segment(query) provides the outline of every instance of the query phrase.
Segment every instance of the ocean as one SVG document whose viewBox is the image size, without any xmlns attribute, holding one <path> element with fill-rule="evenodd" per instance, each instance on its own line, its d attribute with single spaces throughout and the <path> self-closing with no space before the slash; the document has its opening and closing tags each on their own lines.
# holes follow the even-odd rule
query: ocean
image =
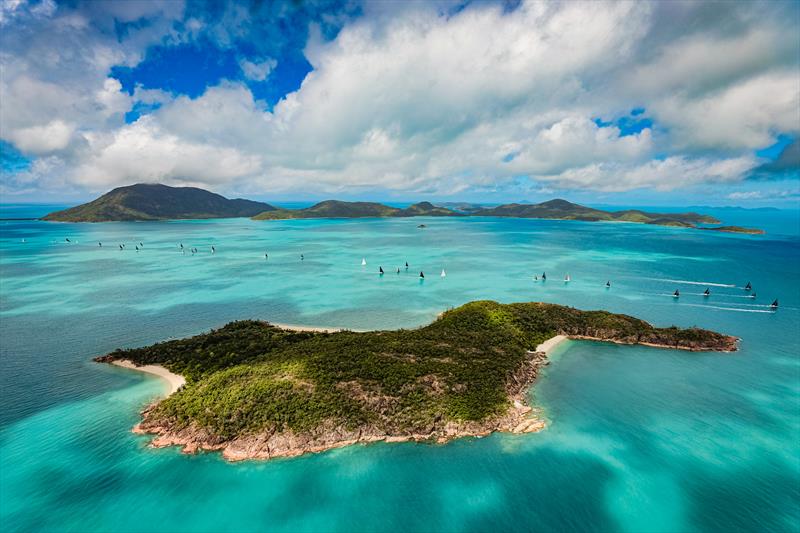
<svg viewBox="0 0 800 533">
<path fill-rule="evenodd" d="M 5 531 L 560 531 L 800 531 L 800 212 L 710 210 L 726 223 L 764 227 L 766 236 L 750 236 L 632 224 L 487 218 L 252 221 L 246 219 L 90 224 L 49 223 L 32 220 L 0 220 L 0 530 Z M 214 453 L 186 456 L 173 448 L 150 450 L 147 438 L 130 433 L 141 409 L 167 389 L 159 379 L 90 360 L 117 347 L 133 347 L 203 332 L 235 319 L 256 318 L 285 324 L 363 329 L 415 327 L 432 321 L 443 310 L 477 299 L 548 302 L 630 314 L 659 325 L 698 326 L 741 337 L 740 351 L 729 354 L 683 352 L 578 341 L 562 342 L 529 395 L 549 424 L 542 433 L 466 438 L 443 445 L 413 443 L 360 445 L 289 459 L 229 464 Z M 0 218 L 40 217 L 55 206 L 4 205 Z M 758 297 L 752 300 L 742 288 L 750 280 Z M 781 306 L 773 312 L 768 305 L 777 297 Z M 532 280 L 547 271 L 547 282 Z"/>
</svg>

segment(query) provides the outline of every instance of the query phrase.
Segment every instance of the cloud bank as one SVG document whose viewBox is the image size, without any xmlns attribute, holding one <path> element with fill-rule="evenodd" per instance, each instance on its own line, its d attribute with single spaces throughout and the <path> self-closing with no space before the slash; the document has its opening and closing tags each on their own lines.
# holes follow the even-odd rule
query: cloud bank
<svg viewBox="0 0 800 533">
<path fill-rule="evenodd" d="M 0 91 L 0 137 L 34 161 L 28 170 L 4 175 L 1 193 L 77 188 L 95 193 L 129 183 L 147 181 L 205 186 L 219 191 L 254 194 L 385 190 L 399 194 L 447 196 L 508 188 L 522 194 L 538 188 L 616 192 L 643 189 L 670 191 L 702 185 L 738 183 L 771 162 L 755 155 L 783 135 L 798 138 L 800 127 L 800 60 L 797 49 L 798 5 L 789 3 L 682 3 L 525 2 L 514 8 L 480 2 L 457 10 L 448 4 L 416 4 L 399 8 L 362 6 L 359 17 L 325 20 L 339 31 L 309 20 L 309 37 L 302 51 L 311 68 L 299 88 L 272 104 L 256 98 L 250 82 L 278 83 L 282 62 L 259 51 L 238 58 L 240 77 L 219 81 L 196 98 L 140 87 L 128 94 L 110 74 L 113 66 L 134 66 L 145 59 L 149 47 L 207 40 L 223 47 L 237 39 L 235 23 L 212 24 L 176 1 L 77 4 L 73 9 L 46 1 L 34 5 L 4 0 L 0 21 L 2 37 Z M 621 125 L 635 107 L 648 125 L 631 132 Z M 232 3 L 220 20 L 242 19 L 241 8 Z M 145 108 L 148 112 L 131 121 L 129 111 Z"/>
</svg>

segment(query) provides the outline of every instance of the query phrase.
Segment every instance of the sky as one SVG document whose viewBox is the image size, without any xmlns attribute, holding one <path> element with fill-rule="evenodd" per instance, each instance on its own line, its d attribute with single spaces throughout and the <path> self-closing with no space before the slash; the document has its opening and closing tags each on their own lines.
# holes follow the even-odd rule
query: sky
<svg viewBox="0 0 800 533">
<path fill-rule="evenodd" d="M 227 195 L 267 200 L 366 199 L 393 201 L 446 200 L 486 202 L 539 201 L 559 197 L 586 203 L 629 205 L 712 205 L 773 206 L 800 209 L 800 2 L 684 2 L 368 1 L 244 1 L 144 0 L 108 1 L 0 0 L 0 202 L 78 202 L 120 186 L 142 182 L 197 186 Z"/>
</svg>

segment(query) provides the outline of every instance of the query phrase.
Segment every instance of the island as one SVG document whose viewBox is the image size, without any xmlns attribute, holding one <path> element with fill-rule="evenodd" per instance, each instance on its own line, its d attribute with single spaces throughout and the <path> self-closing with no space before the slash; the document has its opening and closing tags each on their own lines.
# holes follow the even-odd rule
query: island
<svg viewBox="0 0 800 533">
<path fill-rule="evenodd" d="M 455 210 L 425 202 L 415 204 L 403 209 L 372 202 L 348 202 L 333 200 L 327 200 L 305 209 L 280 209 L 268 211 L 252 218 L 255 220 L 270 220 L 308 218 L 354 218 L 377 217 L 441 216 L 480 216 L 589 221 L 619 221 L 682 227 L 695 227 L 700 223 L 720 223 L 716 218 L 695 213 L 678 213 L 672 214 L 652 213 L 636 210 L 609 212 L 583 206 L 560 199 L 556 199 L 537 204 L 506 204 L 490 208 L 478 208 L 469 204 L 457 206 L 465 210 Z M 458 204 L 447 204 L 454 207 Z"/>
<path fill-rule="evenodd" d="M 472 212 L 472 216 L 484 216 L 549 219 L 589 221 L 615 221 L 685 227 L 694 227 L 699 223 L 719 223 L 719 220 L 709 216 L 696 213 L 654 213 L 637 210 L 607 211 L 587 207 L 560 199 L 556 199 L 536 204 L 506 204 Z"/>
<path fill-rule="evenodd" d="M 262 459 L 296 455 L 359 443 L 413 441 L 445 442 L 458 437 L 483 436 L 496 431 L 523 433 L 541 430 L 546 423 L 535 416 L 526 400 L 526 392 L 547 360 L 546 350 L 561 338 L 584 339 L 694 351 L 736 351 L 738 338 L 701 329 L 657 328 L 634 317 L 602 311 L 584 311 L 548 303 L 501 304 L 493 301 L 475 301 L 443 313 L 432 323 L 419 329 L 360 332 L 296 331 L 253 320 L 232 322 L 219 329 L 187 339 L 169 341 L 142 348 L 117 350 L 94 360 L 99 362 L 131 364 L 152 369 L 161 367 L 187 381 L 175 393 L 147 407 L 134 431 L 154 435 L 152 446 L 182 446 L 184 452 L 219 451 L 229 460 Z"/>
<path fill-rule="evenodd" d="M 196 187 L 172 187 L 160 184 L 140 184 L 116 188 L 91 202 L 68 209 L 48 214 L 42 219 L 48 221 L 75 222 L 139 221 L 179 219 L 203 219 L 249 217 L 276 209 L 269 204 L 243 199 L 228 199 L 220 195 Z"/>
<path fill-rule="evenodd" d="M 354 202 L 335 200 L 325 200 L 307 208 L 295 209 L 278 208 L 266 203 L 242 199 L 230 199 L 202 189 L 191 187 L 171 187 L 160 184 L 137 184 L 112 190 L 94 201 L 68 209 L 47 214 L 43 221 L 81 222 L 133 221 L 248 217 L 259 221 L 326 218 L 349 219 L 387 217 L 403 218 L 414 217 L 493 217 L 528 218 L 593 222 L 625 222 L 750 234 L 763 234 L 761 230 L 735 226 L 701 227 L 702 224 L 720 224 L 719 220 L 707 215 L 692 212 L 684 213 L 657 213 L 638 210 L 606 211 L 580 205 L 561 199 L 556 199 L 536 204 L 516 203 L 487 207 L 466 203 L 446 203 L 438 205 L 425 201 L 400 208 L 376 202 Z"/>
<path fill-rule="evenodd" d="M 349 202 L 334 200 L 326 200 L 308 208 L 298 209 L 279 209 L 267 211 L 254 216 L 254 220 L 304 219 L 309 218 L 353 218 L 386 217 L 440 216 L 464 216 L 463 214 L 441 207 L 437 207 L 429 202 L 422 202 L 414 204 L 406 208 L 399 208 L 372 202 Z"/>
<path fill-rule="evenodd" d="M 703 227 L 697 228 L 703 230 L 723 232 L 730 233 L 736 233 L 754 235 L 760 235 L 765 234 L 765 231 L 757 228 L 750 228 L 738 226 L 719 226 L 715 227 Z"/>
</svg>

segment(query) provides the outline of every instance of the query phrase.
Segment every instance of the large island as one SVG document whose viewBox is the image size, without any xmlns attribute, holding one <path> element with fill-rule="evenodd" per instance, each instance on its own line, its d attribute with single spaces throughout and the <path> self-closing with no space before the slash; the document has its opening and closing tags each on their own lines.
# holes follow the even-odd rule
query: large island
<svg viewBox="0 0 800 533">
<path fill-rule="evenodd" d="M 192 338 L 165 342 L 142 348 L 118 350 L 95 360 L 102 362 L 131 362 L 135 365 L 159 365 L 186 379 L 186 385 L 165 399 L 146 408 L 136 431 L 156 435 L 153 446 L 181 445 L 185 451 L 218 450 L 229 460 L 290 456 L 362 442 L 418 440 L 443 442 L 460 436 L 481 436 L 495 431 L 524 432 L 540 430 L 545 423 L 531 416 L 525 393 L 546 361 L 546 353 L 535 348 L 558 336 L 697 351 L 732 351 L 737 349 L 737 338 L 701 329 L 658 328 L 633 317 L 601 311 L 583 311 L 553 304 L 537 303 L 500 304 L 492 301 L 478 301 L 447 311 L 429 325 L 411 330 L 361 332 L 341 331 L 333 333 L 284 329 L 259 321 L 240 321 Z"/>
<path fill-rule="evenodd" d="M 150 184 L 142 183 L 117 188 L 88 203 L 64 210 L 53 212 L 43 218 L 48 221 L 74 222 L 144 221 L 180 219 L 202 219 L 248 217 L 276 209 L 268 204 L 245 199 L 230 199 L 203 189 L 192 187 L 172 187 L 160 184 Z"/>
</svg>

